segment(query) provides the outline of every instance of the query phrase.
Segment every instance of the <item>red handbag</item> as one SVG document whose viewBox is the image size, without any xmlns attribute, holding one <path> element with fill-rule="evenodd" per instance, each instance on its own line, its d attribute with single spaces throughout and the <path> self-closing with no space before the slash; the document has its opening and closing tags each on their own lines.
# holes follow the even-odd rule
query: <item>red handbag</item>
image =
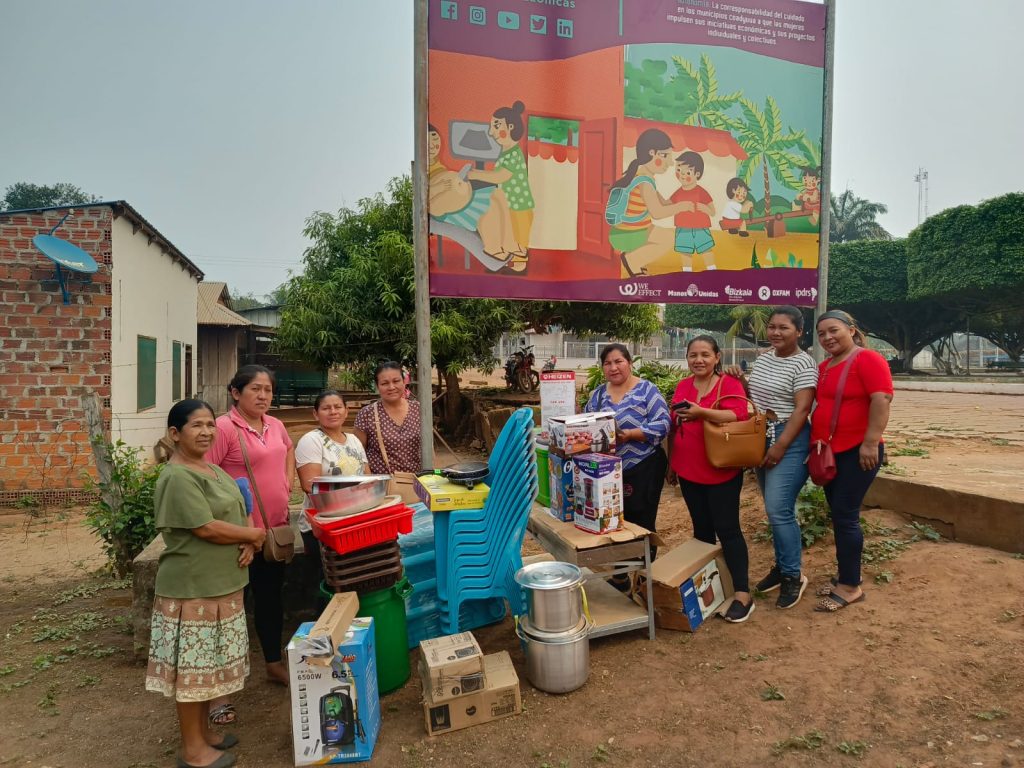
<svg viewBox="0 0 1024 768">
<path fill-rule="evenodd" d="M 807 462 L 810 478 L 817 486 L 825 486 L 835 478 L 837 471 L 834 453 L 831 444 L 837 425 L 846 381 L 856 356 L 861 351 L 861 347 L 855 346 L 848 359 L 848 363 L 841 374 L 837 386 L 830 427 L 828 441 L 816 440 L 811 443 Z"/>
</svg>

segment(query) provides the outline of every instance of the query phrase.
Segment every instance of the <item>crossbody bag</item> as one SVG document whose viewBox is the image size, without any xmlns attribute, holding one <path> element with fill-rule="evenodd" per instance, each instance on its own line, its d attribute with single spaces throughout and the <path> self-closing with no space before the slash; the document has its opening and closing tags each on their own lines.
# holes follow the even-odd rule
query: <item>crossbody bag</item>
<svg viewBox="0 0 1024 768">
<path fill-rule="evenodd" d="M 246 446 L 245 437 L 241 428 L 235 424 L 238 435 L 240 447 L 250 483 L 266 534 L 262 550 L 263 558 L 269 562 L 290 563 L 295 553 L 295 534 L 290 524 L 280 526 L 270 527 L 265 512 L 258 486 L 254 477 Z"/>
<path fill-rule="evenodd" d="M 399 495 L 404 503 L 409 504 L 421 501 L 415 491 L 414 482 L 417 474 L 410 472 L 396 472 L 392 471 L 381 429 L 380 411 L 383 407 L 379 400 L 373 407 L 376 436 L 380 452 L 384 461 L 387 472 L 391 477 L 388 490 L 389 495 Z"/>
<path fill-rule="evenodd" d="M 816 485 L 825 486 L 835 478 L 837 471 L 834 453 L 831 444 L 836 430 L 846 382 L 856 357 L 861 351 L 860 347 L 855 346 L 849 357 L 837 383 L 835 399 L 827 441 L 817 440 L 811 443 L 807 462 L 810 478 Z"/>
</svg>

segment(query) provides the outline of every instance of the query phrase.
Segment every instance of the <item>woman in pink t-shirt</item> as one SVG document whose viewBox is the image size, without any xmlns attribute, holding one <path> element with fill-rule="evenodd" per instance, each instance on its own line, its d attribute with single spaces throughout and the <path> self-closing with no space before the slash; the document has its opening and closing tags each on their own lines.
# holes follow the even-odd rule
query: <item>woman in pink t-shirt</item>
<svg viewBox="0 0 1024 768">
<path fill-rule="evenodd" d="M 205 456 L 207 462 L 220 466 L 227 474 L 236 479 L 249 477 L 240 441 L 244 440 L 245 450 L 252 469 L 253 506 L 249 524 L 265 528 L 260 503 L 270 528 L 289 523 L 289 499 L 296 470 L 294 448 L 283 422 L 267 414 L 273 398 L 274 381 L 272 372 L 263 366 L 245 365 L 238 370 L 228 386 L 235 407 L 217 418 L 217 434 L 213 445 Z M 282 658 L 283 603 L 282 598 L 285 563 L 265 561 L 261 553 L 257 553 L 249 567 L 249 587 L 253 596 L 254 624 L 266 664 L 267 677 L 273 682 L 288 685 L 288 676 Z M 211 722 L 218 726 L 235 720 L 233 706 L 218 699 L 211 708 Z"/>
<path fill-rule="evenodd" d="M 714 337 L 702 335 L 691 340 L 687 347 L 687 362 L 693 376 L 684 379 L 678 384 L 672 400 L 673 428 L 670 440 L 670 466 L 668 482 L 673 485 L 677 478 L 692 521 L 695 538 L 710 544 L 721 543 L 724 558 L 732 577 L 735 595 L 723 618 L 734 623 L 744 622 L 754 610 L 755 604 L 749 590 L 749 563 L 747 546 L 739 522 L 739 502 L 743 481 L 742 469 L 719 469 L 710 464 L 705 450 L 703 422 L 726 423 L 748 419 L 744 388 L 738 379 L 722 374 L 720 349 Z"/>
</svg>

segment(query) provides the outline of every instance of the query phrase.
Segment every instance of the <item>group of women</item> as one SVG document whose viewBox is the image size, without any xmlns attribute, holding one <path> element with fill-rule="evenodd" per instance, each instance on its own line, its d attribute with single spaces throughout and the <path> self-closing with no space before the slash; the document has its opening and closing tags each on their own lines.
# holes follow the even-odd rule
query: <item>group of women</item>
<svg viewBox="0 0 1024 768">
<path fill-rule="evenodd" d="M 244 608 L 244 591 L 251 593 L 254 623 L 269 681 L 287 686 L 288 676 L 282 661 L 284 563 L 265 558 L 262 550 L 267 528 L 289 524 L 288 505 L 296 472 L 303 491 L 310 492 L 312 481 L 319 475 L 412 472 L 420 470 L 419 404 L 408 398 L 401 364 L 386 361 L 374 373 L 380 399 L 360 412 L 353 435 L 342 430 L 348 413 L 343 396 L 333 389 L 320 394 L 313 405 L 318 428 L 304 435 L 294 447 L 283 422 L 267 414 L 273 397 L 274 375 L 263 366 L 247 365 L 238 370 L 228 387 L 235 405 L 219 418 L 205 401 L 190 399 L 177 402 L 168 414 L 167 428 L 176 449 L 158 481 L 155 494 L 155 522 L 165 541 L 157 575 L 146 688 L 175 699 L 181 737 L 178 767 L 227 768 L 237 761 L 230 749 L 239 743 L 236 735 L 215 733 L 214 727 L 231 724 L 238 717 L 230 697 L 242 689 L 249 672 L 249 647 Z M 299 518 L 307 553 L 317 553 L 319 545 Z M 241 487 L 251 490 L 252 510 Z"/>
<path fill-rule="evenodd" d="M 747 378 L 737 369 L 723 370 L 720 347 L 712 336 L 698 335 L 687 344 L 687 363 L 692 374 L 678 383 L 670 406 L 654 386 L 634 374 L 629 350 L 619 343 L 604 347 L 600 357 L 606 382 L 596 389 L 585 408 L 589 411 L 612 410 L 616 414 L 623 467 L 624 518 L 653 531 L 662 489 L 661 471 L 670 485 L 678 484 L 691 518 L 695 538 L 711 544 L 720 543 L 736 591 L 722 618 L 738 624 L 747 620 L 755 608 L 749 577 L 748 549 L 740 525 L 739 508 L 743 469 L 713 467 L 706 454 L 703 423 L 727 423 L 748 418 L 747 397 L 770 418 L 764 458 L 756 472 L 773 538 L 776 562 L 754 588 L 763 592 L 779 590 L 776 607 L 787 610 L 799 602 L 809 582 L 801 566 L 802 542 L 795 501 L 808 478 L 807 461 L 812 445 L 829 444 L 835 455 L 836 475 L 824 487 L 835 534 L 837 573 L 817 590 L 816 612 L 834 612 L 865 599 L 860 580 L 863 537 L 860 522 L 860 506 L 884 458 L 883 437 L 893 392 L 889 368 L 882 355 L 864 348 L 864 339 L 850 314 L 835 310 L 822 314 L 816 323 L 817 338 L 829 357 L 819 365 L 798 344 L 803 331 L 803 314 L 795 306 L 774 307 L 766 330 L 771 349 L 758 357 Z M 845 379 L 840 399 L 836 398 L 840 381 Z"/>
</svg>

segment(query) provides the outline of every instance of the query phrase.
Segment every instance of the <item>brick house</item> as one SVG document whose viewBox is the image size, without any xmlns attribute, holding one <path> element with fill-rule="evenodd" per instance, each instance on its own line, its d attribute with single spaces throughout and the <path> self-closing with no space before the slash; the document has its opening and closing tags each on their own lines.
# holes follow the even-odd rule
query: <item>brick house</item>
<svg viewBox="0 0 1024 768">
<path fill-rule="evenodd" d="M 198 286 L 204 273 L 125 201 L 79 205 L 54 234 L 81 247 L 95 259 L 99 269 L 92 275 L 68 274 L 69 304 L 64 304 L 53 264 L 32 245 L 34 235 L 49 233 L 71 206 L 0 212 L 0 398 L 0 504 L 11 504 L 28 495 L 53 501 L 77 498 L 84 484 L 83 472 L 95 475 L 82 402 L 82 395 L 94 390 L 102 401 L 104 429 L 110 439 L 149 451 L 165 432 L 166 414 L 172 403 L 197 391 L 192 351 L 196 349 Z"/>
</svg>

